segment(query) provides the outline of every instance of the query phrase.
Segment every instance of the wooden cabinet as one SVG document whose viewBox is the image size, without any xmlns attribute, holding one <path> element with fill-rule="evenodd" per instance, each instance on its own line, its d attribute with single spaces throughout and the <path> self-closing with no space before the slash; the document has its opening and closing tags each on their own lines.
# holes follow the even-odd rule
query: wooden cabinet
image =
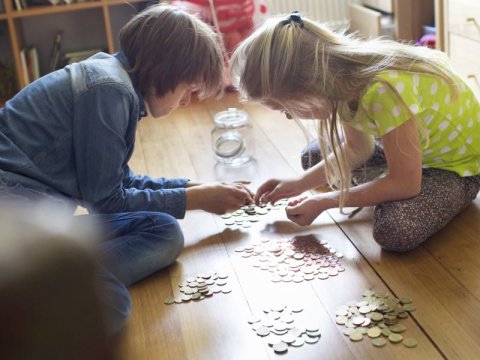
<svg viewBox="0 0 480 360">
<path fill-rule="evenodd" d="M 349 16 L 351 23 L 351 29 L 358 32 L 366 37 L 375 37 L 384 35 L 397 40 L 408 41 L 417 40 L 422 34 L 422 25 L 430 25 L 434 22 L 435 4 L 435 0 L 363 0 L 358 4 L 352 3 L 349 7 Z"/>
<path fill-rule="evenodd" d="M 453 67 L 467 80 L 477 96 L 480 96 L 480 3 L 476 0 L 443 0 L 444 47 L 452 62 Z"/>
<path fill-rule="evenodd" d="M 363 0 L 363 4 L 371 8 L 379 10 L 386 13 L 393 13 L 393 0 Z"/>
<path fill-rule="evenodd" d="M 18 5 L 25 2 L 20 0 L 2 0 L 3 10 L 0 14 L 0 62 L 13 64 L 16 81 L 16 92 L 27 84 L 22 65 L 21 50 L 28 46 L 35 46 L 38 51 L 38 58 L 40 66 L 40 74 L 43 75 L 48 72 L 48 64 L 55 35 L 59 31 L 63 32 L 62 51 L 76 51 L 90 49 L 101 49 L 112 53 L 118 50 L 117 34 L 120 29 L 132 16 L 152 2 L 147 0 L 98 0 L 55 5 L 33 6 L 18 10 Z"/>
</svg>

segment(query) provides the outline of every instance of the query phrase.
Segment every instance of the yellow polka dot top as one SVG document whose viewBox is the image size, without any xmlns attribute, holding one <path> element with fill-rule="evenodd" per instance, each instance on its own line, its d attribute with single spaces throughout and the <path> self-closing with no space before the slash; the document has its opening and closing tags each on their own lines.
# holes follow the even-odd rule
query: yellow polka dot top
<svg viewBox="0 0 480 360">
<path fill-rule="evenodd" d="M 471 176 L 480 174 L 480 105 L 470 88 L 459 77 L 459 97 L 454 100 L 449 88 L 442 78 L 431 75 L 397 71 L 385 71 L 378 75 L 379 80 L 368 87 L 359 100 L 358 109 L 354 117 L 348 124 L 362 132 L 381 137 L 411 119 L 413 114 L 423 123 L 429 136 L 429 142 L 420 135 L 423 152 L 422 159 L 423 168 L 437 168 L 455 172 L 461 176 Z M 389 84 L 397 90 L 398 96 L 393 89 L 384 82 Z M 400 102 L 398 95 L 402 98 Z"/>
</svg>

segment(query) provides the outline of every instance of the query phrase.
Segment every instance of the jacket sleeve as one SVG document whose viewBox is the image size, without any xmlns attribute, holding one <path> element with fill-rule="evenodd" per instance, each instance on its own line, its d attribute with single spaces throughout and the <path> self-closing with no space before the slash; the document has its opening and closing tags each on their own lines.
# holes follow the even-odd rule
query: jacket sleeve
<svg viewBox="0 0 480 360">
<path fill-rule="evenodd" d="M 161 189 L 166 189 L 185 188 L 187 183 L 190 179 L 182 178 L 166 178 L 162 177 L 158 178 L 153 178 L 149 176 L 134 174 L 132 170 L 127 166 L 124 172 L 125 172 L 123 183 L 125 188 L 148 189 L 156 190 Z"/>
<path fill-rule="evenodd" d="M 132 178 L 125 183 L 125 172 L 131 148 L 135 138 L 135 133 L 138 116 L 138 99 L 134 93 L 123 84 L 112 82 L 107 82 L 87 89 L 78 96 L 75 103 L 73 126 L 73 142 L 79 189 L 84 204 L 89 210 L 103 213 L 145 211 L 156 211 L 165 212 L 177 218 L 183 218 L 185 214 L 186 202 L 186 196 L 185 189 L 181 187 L 175 188 L 148 186 L 154 184 L 146 179 Z M 129 186 L 137 183 L 138 188 Z M 162 185 L 160 180 L 157 185 Z"/>
</svg>

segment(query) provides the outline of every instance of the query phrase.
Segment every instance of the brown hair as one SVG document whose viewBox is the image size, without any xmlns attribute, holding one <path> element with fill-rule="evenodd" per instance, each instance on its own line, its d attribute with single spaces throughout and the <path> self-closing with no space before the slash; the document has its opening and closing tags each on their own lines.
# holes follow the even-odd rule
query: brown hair
<svg viewBox="0 0 480 360">
<path fill-rule="evenodd" d="M 136 75 L 138 79 L 140 91 L 145 94 L 149 88 L 154 88 L 159 97 L 175 89 L 180 83 L 195 84 L 198 88 L 200 97 L 206 97 L 220 94 L 222 90 L 224 64 L 221 43 L 216 33 L 206 24 L 193 15 L 166 4 L 158 4 L 149 7 L 135 16 L 121 29 L 119 37 L 121 50 L 126 55 L 131 67 L 130 72 Z"/>
</svg>

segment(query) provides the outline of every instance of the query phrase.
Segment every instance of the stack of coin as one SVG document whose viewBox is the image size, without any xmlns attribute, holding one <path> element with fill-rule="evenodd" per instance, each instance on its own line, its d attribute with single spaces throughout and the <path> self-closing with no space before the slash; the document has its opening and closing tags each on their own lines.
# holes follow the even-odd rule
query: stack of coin
<svg viewBox="0 0 480 360">
<path fill-rule="evenodd" d="M 305 344 L 314 344 L 318 342 L 321 336 L 320 330 L 318 326 L 314 324 L 301 324 L 295 317 L 297 313 L 303 311 L 302 306 L 286 306 L 281 304 L 277 304 L 264 309 L 262 316 L 253 316 L 248 322 L 257 335 L 264 338 L 273 349 L 275 353 L 282 354 L 288 352 L 289 347 L 300 347 Z"/>
<path fill-rule="evenodd" d="M 240 227 L 247 228 L 251 227 L 253 223 L 259 222 L 261 216 L 268 214 L 270 210 L 275 210 L 284 207 L 288 204 L 288 199 L 284 199 L 279 201 L 273 205 L 271 204 L 247 205 L 236 211 L 232 213 L 228 213 L 221 216 L 226 226 L 233 227 L 237 226 Z"/>
<path fill-rule="evenodd" d="M 203 273 L 190 277 L 178 284 L 178 292 L 172 296 L 165 299 L 164 303 L 168 305 L 175 303 L 179 304 L 183 302 L 196 301 L 202 300 L 215 294 L 222 293 L 226 294 L 231 292 L 232 288 L 227 283 L 228 274 L 224 272 L 209 272 Z"/>
<path fill-rule="evenodd" d="M 339 263 L 343 255 L 335 250 L 324 240 L 318 240 L 313 236 L 298 236 L 288 241 L 278 240 L 272 240 L 265 238 L 257 240 L 249 245 L 234 249 L 244 258 L 248 258 L 252 266 L 271 273 L 270 278 L 272 282 L 302 282 L 305 280 L 309 281 L 317 278 L 323 280 L 336 276 L 346 269 Z"/>
<path fill-rule="evenodd" d="M 409 316 L 409 312 L 415 310 L 412 299 L 405 297 L 399 299 L 385 292 L 375 292 L 371 290 L 366 290 L 363 294 L 363 298 L 358 301 L 354 301 L 342 306 L 338 306 L 336 310 L 336 324 L 345 326 L 342 332 L 353 341 L 361 341 L 365 337 L 372 339 L 372 344 L 377 347 L 381 347 L 387 344 L 387 339 L 392 343 L 396 343 L 403 342 L 404 346 L 409 347 L 417 347 L 417 340 L 410 338 L 404 338 L 403 334 L 407 328 L 401 321 Z"/>
</svg>

